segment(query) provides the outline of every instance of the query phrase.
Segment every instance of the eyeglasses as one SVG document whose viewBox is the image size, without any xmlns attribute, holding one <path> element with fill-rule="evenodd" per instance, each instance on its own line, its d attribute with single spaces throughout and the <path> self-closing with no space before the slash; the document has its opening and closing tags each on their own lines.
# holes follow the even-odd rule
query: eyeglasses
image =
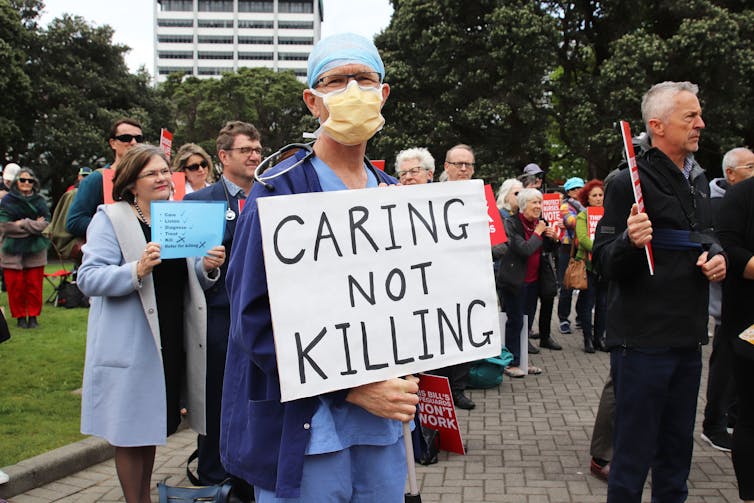
<svg viewBox="0 0 754 503">
<path fill-rule="evenodd" d="M 148 178 L 157 179 L 159 175 L 164 178 L 170 178 L 171 174 L 171 170 L 168 168 L 164 168 L 158 171 L 151 171 L 138 175 L 136 179 L 141 179 Z"/>
<path fill-rule="evenodd" d="M 446 161 L 446 163 L 454 166 L 461 169 L 467 168 L 465 169 L 474 169 L 475 165 L 475 163 L 461 162 L 456 162 Z"/>
<path fill-rule="evenodd" d="M 143 135 L 121 134 L 122 135 L 113 136 L 113 138 L 121 142 L 126 143 L 131 143 L 134 139 L 138 143 L 142 143 L 144 139 Z"/>
<path fill-rule="evenodd" d="M 748 164 L 736 166 L 732 167 L 732 169 L 741 169 L 754 170 L 754 163 L 748 163 Z"/>
<path fill-rule="evenodd" d="M 358 72 L 353 74 L 330 75 L 322 77 L 315 81 L 313 88 L 321 86 L 329 90 L 337 90 L 345 88 L 350 80 L 355 80 L 358 85 L 365 87 L 379 87 L 380 83 L 380 74 L 377 72 Z"/>
<path fill-rule="evenodd" d="M 243 147 L 223 149 L 223 150 L 228 151 L 232 151 L 237 150 L 241 154 L 246 156 L 253 152 L 261 156 L 262 151 L 262 147 L 250 147 L 246 146 L 248 147 Z"/>
<path fill-rule="evenodd" d="M 202 160 L 201 162 L 189 165 L 184 166 L 184 169 L 188 171 L 196 171 L 200 169 L 201 168 L 207 169 L 209 165 L 207 161 L 206 160 Z"/>
<path fill-rule="evenodd" d="M 25 183 L 32 184 L 34 183 L 34 179 L 30 178 L 18 178 L 18 182 L 21 183 Z"/>
<path fill-rule="evenodd" d="M 425 169 L 421 167 L 416 167 L 403 171 L 398 171 L 397 174 L 398 178 L 401 179 L 407 176 L 407 175 L 411 175 L 413 177 L 418 176 L 421 172 L 425 171 Z"/>
</svg>

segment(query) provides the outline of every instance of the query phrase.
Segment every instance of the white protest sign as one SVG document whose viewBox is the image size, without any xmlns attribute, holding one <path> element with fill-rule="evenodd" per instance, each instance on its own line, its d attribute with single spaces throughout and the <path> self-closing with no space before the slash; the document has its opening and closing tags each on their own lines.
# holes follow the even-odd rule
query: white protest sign
<svg viewBox="0 0 754 503">
<path fill-rule="evenodd" d="M 497 300 L 493 276 L 487 211 L 482 180 L 258 198 L 258 203 L 282 402 L 498 355 L 501 347 Z"/>
</svg>

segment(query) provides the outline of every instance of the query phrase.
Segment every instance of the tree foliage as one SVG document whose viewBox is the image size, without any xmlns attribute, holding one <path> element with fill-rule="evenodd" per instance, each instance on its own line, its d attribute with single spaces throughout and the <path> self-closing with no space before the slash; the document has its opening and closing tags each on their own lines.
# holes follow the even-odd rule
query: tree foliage
<svg viewBox="0 0 754 503">
<path fill-rule="evenodd" d="M 219 79 L 200 80 L 194 77 L 182 78 L 176 74 L 170 75 L 167 81 L 160 87 L 161 97 L 172 104 L 171 123 L 175 124 L 174 145 L 178 146 L 187 142 L 199 143 L 211 155 L 215 153 L 215 140 L 218 132 L 228 120 L 240 120 L 254 124 L 259 129 L 263 145 L 269 151 L 292 142 L 300 142 L 303 130 L 311 131 L 314 126 L 312 121 L 307 120 L 309 113 L 302 100 L 302 93 L 305 86 L 290 72 L 277 72 L 264 68 L 244 68 L 235 73 L 226 73 Z"/>
<path fill-rule="evenodd" d="M 520 171 L 524 164 L 534 160 L 541 162 L 547 156 L 546 139 L 547 112 L 544 74 L 553 64 L 552 54 L 558 40 L 554 19 L 546 14 L 535 1 L 497 1 L 457 2 L 449 0 L 393 0 L 394 13 L 389 26 L 375 39 L 386 66 L 386 79 L 391 85 L 391 94 L 383 111 L 386 121 L 384 129 L 370 147 L 373 157 L 383 157 L 391 164 L 399 150 L 415 146 L 426 146 L 436 159 L 439 174 L 446 150 L 458 143 L 467 143 L 475 149 L 479 176 L 496 180 Z"/>
</svg>

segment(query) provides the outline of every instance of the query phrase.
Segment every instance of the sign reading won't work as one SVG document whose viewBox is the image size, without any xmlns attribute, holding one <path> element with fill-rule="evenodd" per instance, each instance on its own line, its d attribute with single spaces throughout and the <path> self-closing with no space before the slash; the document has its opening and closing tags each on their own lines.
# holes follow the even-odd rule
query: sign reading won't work
<svg viewBox="0 0 754 503">
<path fill-rule="evenodd" d="M 497 355 L 501 348 L 496 291 L 493 277 L 487 209 L 481 180 L 435 184 L 258 198 L 264 255 L 281 388 L 282 402 Z"/>
</svg>

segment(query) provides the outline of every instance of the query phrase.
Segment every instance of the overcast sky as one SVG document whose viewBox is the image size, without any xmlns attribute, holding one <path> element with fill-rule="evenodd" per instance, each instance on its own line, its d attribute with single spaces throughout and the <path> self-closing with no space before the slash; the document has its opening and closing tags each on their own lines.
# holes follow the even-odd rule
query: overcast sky
<svg viewBox="0 0 754 503">
<path fill-rule="evenodd" d="M 43 0 L 46 6 L 42 18 L 42 25 L 46 26 L 51 20 L 65 13 L 78 15 L 97 26 L 108 24 L 115 30 L 114 41 L 128 46 L 132 49 L 126 56 L 126 61 L 130 69 L 134 71 L 143 65 L 149 73 L 153 74 L 153 0 L 104 1 L 100 0 Z M 322 26 L 322 36 L 348 31 L 355 32 L 371 38 L 388 25 L 393 10 L 389 0 L 324 0 L 324 20 Z"/>
</svg>

